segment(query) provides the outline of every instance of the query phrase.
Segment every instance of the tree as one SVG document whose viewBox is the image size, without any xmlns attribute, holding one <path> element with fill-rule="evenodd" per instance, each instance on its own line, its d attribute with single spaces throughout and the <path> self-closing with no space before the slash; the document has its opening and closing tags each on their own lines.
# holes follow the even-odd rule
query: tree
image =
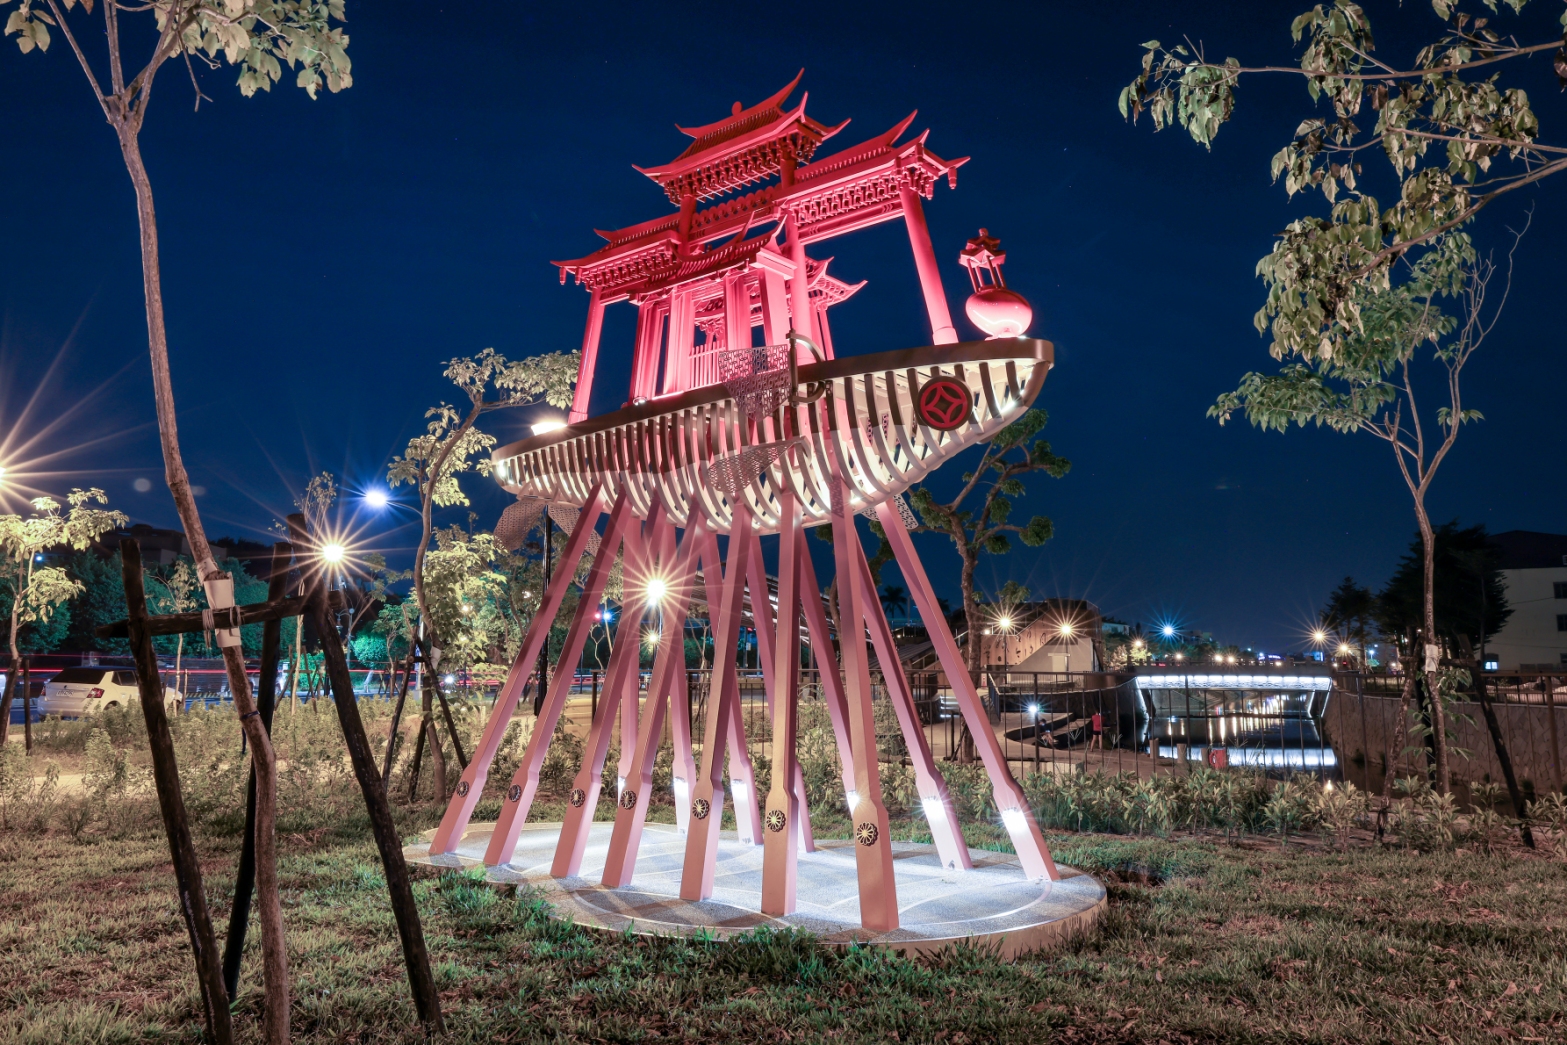
<svg viewBox="0 0 1567 1045">
<path fill-rule="evenodd" d="M 325 534 L 330 532 L 328 518 L 338 493 L 332 473 L 324 471 L 307 481 L 304 491 L 293 503 L 305 517 L 308 531 L 313 534 Z M 302 619 L 295 619 L 291 655 L 289 659 L 289 671 L 285 687 L 291 715 L 298 706 L 297 693 L 298 680 L 304 652 Z M 275 521 L 273 529 L 285 537 L 288 532 L 286 524 Z"/>
<path fill-rule="evenodd" d="M 418 642 L 432 665 L 443 655 L 444 637 L 432 617 L 425 566 L 434 533 L 433 509 L 470 504 L 457 479 L 465 471 L 488 476 L 491 462 L 485 454 L 497 440 L 475 427 L 486 412 L 544 402 L 559 408 L 569 407 L 581 352 L 554 353 L 513 361 L 488 348 L 475 356 L 450 359 L 443 373 L 469 400 L 465 410 L 443 402 L 427 411 L 427 432 L 411 439 L 403 455 L 393 459 L 388 470 L 388 486 L 412 485 L 420 500 L 421 533 L 413 567 L 413 588 L 420 619 L 428 631 Z M 435 689 L 432 671 L 423 674 L 421 732 L 427 733 L 436 767 L 437 793 L 445 795 L 444 762 L 434 732 Z"/>
<path fill-rule="evenodd" d="M 1330 595 L 1323 614 L 1323 624 L 1344 636 L 1356 639 L 1356 654 L 1362 667 L 1368 663 L 1366 639 L 1369 627 L 1375 625 L 1377 600 L 1369 589 L 1357 584 L 1352 577 L 1346 576 L 1342 582 Z"/>
<path fill-rule="evenodd" d="M 1374 434 L 1387 442 L 1411 494 L 1430 559 L 1431 541 L 1425 495 L 1463 425 L 1481 416 L 1462 406 L 1460 372 L 1493 327 L 1507 292 L 1487 315 L 1486 294 L 1496 267 L 1477 256 L 1465 227 L 1491 200 L 1567 168 L 1567 149 L 1536 144 L 1537 122 L 1525 91 L 1502 87 L 1495 65 L 1554 49 L 1558 74 L 1567 85 L 1567 48 L 1560 41 L 1522 45 L 1445 0 L 1433 0 L 1445 30 L 1403 70 L 1375 58 L 1370 23 L 1360 6 L 1337 0 L 1295 18 L 1291 34 L 1308 40 L 1299 66 L 1243 66 L 1233 57 L 1216 64 L 1183 45 L 1167 49 L 1157 41 L 1146 42 L 1141 72 L 1120 96 L 1122 114 L 1133 121 L 1148 110 L 1157 130 L 1176 122 L 1206 147 L 1233 113 L 1237 81 L 1251 74 L 1285 73 L 1302 77 L 1313 103 L 1326 99 L 1331 116 L 1309 114 L 1271 163 L 1274 180 L 1283 175 L 1288 195 L 1316 187 L 1327 201 L 1327 214 L 1291 221 L 1257 267 L 1268 293 L 1254 320 L 1258 332 L 1272 335 L 1270 354 L 1286 364 L 1277 375 L 1246 374 L 1236 391 L 1221 396 L 1209 413 L 1222 423 L 1240 409 L 1255 426 L 1283 430 L 1292 422 Z M 1422 363 L 1443 378 L 1447 391 L 1429 436 L 1419 413 L 1412 370 Z M 1362 156 L 1381 149 L 1396 195 L 1388 208 L 1362 189 Z M 1428 575 L 1423 670 L 1434 693 L 1438 668 Z M 1440 701 L 1434 705 L 1438 785 L 1446 793 L 1451 783 Z M 1374 132 L 1364 137 L 1355 120 L 1367 100 L 1377 115 Z M 1440 297 L 1458 302 L 1456 318 L 1439 310 Z M 1514 165 L 1493 170 L 1493 161 L 1505 157 Z M 1507 0 L 1516 15 L 1528 0 Z"/>
<path fill-rule="evenodd" d="M 122 512 L 91 507 L 108 502 L 105 493 L 96 487 L 87 490 L 73 489 L 65 498 L 69 507 L 63 514 L 61 504 L 48 496 L 33 499 L 31 516 L 0 515 L 0 581 L 9 597 L 9 648 L 12 670 L 8 672 L 4 692 L 0 700 L 0 744 L 5 742 L 19 672 L 14 669 L 20 658 L 20 628 L 30 625 L 47 624 L 61 607 L 84 589 L 63 567 L 43 565 L 41 559 L 44 551 L 67 545 L 79 551 L 85 550 L 95 537 L 129 521 Z"/>
<path fill-rule="evenodd" d="M 179 556 L 171 565 L 154 573 L 161 591 L 161 598 L 157 598 L 158 608 L 168 613 L 187 612 L 198 608 L 201 600 L 200 587 L 194 562 L 185 556 Z M 185 634 L 181 633 L 174 637 L 175 651 L 175 677 L 182 692 L 186 689 L 182 673 L 183 649 Z M 297 622 L 290 620 L 283 623 L 294 627 L 297 633 Z M 121 586 L 121 595 L 123 600 L 123 580 Z"/>
<path fill-rule="evenodd" d="M 883 585 L 881 592 L 880 600 L 884 609 L 889 615 L 895 617 L 900 609 L 905 615 L 909 611 L 910 599 L 905 588 L 894 585 Z"/>
<path fill-rule="evenodd" d="M 73 602 L 69 629 L 64 643 L 67 648 L 80 651 L 96 650 L 118 654 L 127 654 L 131 650 L 127 639 L 99 639 L 94 628 L 124 618 L 126 605 L 122 574 L 117 564 L 92 548 L 73 555 L 66 565 L 67 574 L 81 586 L 81 592 Z M 156 598 L 150 585 L 149 598 Z"/>
<path fill-rule="evenodd" d="M 201 523 L 179 445 L 162 294 L 157 225 L 151 183 L 138 143 L 157 74 L 171 58 L 183 57 L 199 102 L 194 62 L 216 69 L 222 60 L 239 69 L 238 87 L 246 97 L 270 88 L 286 68 L 298 69 L 294 82 L 314 98 L 323 83 L 332 93 L 352 85 L 346 37 L 339 24 L 344 18 L 343 0 L 152 0 L 136 5 L 101 3 L 108 87 L 104 88 L 67 16 L 78 7 L 76 0 L 21 0 L 6 22 L 5 35 L 16 35 L 22 53 L 49 48 L 53 26 L 64 35 L 106 120 L 116 135 L 136 199 L 155 403 L 167 480 L 202 580 L 222 606 L 234 604 L 223 573 L 217 566 Z M 250 743 L 257 782 L 257 864 L 267 988 L 263 1016 L 265 1037 L 270 1044 L 288 1040 L 289 992 L 275 869 L 275 762 L 269 738 L 256 715 L 240 648 L 222 645 L 236 713 Z M 151 13 L 153 24 L 131 31 L 131 39 L 151 38 L 153 44 L 143 67 L 126 79 L 120 23 L 122 16 Z M 206 998 L 210 1030 L 227 1032 L 228 1018 L 215 1012 L 219 999 Z M 84 19 L 93 16 L 93 0 L 80 0 Z"/>
<path fill-rule="evenodd" d="M 1058 479 L 1068 473 L 1070 462 L 1052 453 L 1049 443 L 1038 436 L 1049 420 L 1045 410 L 1030 409 L 984 444 L 977 467 L 962 476 L 964 485 L 953 499 L 943 504 L 924 486 L 912 490 L 910 499 L 923 523 L 914 532 L 940 532 L 950 537 L 961 559 L 960 587 L 967 638 L 965 654 L 971 679 L 977 687 L 982 664 L 983 644 L 980 638 L 988 622 L 975 591 L 975 572 L 980 554 L 1003 555 L 1012 548 L 1009 533 L 1018 533 L 1026 546 L 1039 547 L 1054 535 L 1050 518 L 1035 515 L 1022 527 L 1010 522 L 1014 498 L 1025 493 L 1024 475 L 1042 472 Z M 959 756 L 965 762 L 973 759 L 973 743 L 965 725 Z M 978 510 L 964 506 L 977 498 Z"/>
<path fill-rule="evenodd" d="M 950 537 L 962 561 L 960 579 L 964 616 L 969 638 L 965 649 L 969 671 L 976 684 L 981 666 L 982 645 L 977 639 L 986 625 L 975 590 L 975 572 L 980 554 L 1001 555 L 1011 550 L 1010 533 L 1017 533 L 1025 545 L 1038 548 L 1053 536 L 1053 525 L 1048 517 L 1035 515 L 1024 527 L 1011 523 L 1012 498 L 1025 494 L 1024 475 L 1042 472 L 1058 479 L 1066 475 L 1071 462 L 1052 453 L 1050 444 L 1037 436 L 1049 420 L 1044 410 L 1030 409 L 986 443 L 976 468 L 962 477 L 965 485 L 951 501 L 940 504 L 927 486 L 914 489 L 910 498 L 923 523 L 914 532 L 940 532 Z M 963 507 L 972 497 L 978 500 L 978 510 Z"/>
<path fill-rule="evenodd" d="M 1435 633 L 1449 657 L 1459 657 L 1463 638 L 1478 650 L 1504 627 L 1512 613 L 1504 580 L 1498 567 L 1499 555 L 1484 525 L 1460 527 L 1456 519 L 1434 528 L 1434 616 Z M 1418 533 L 1375 602 L 1375 617 L 1387 635 L 1406 638 L 1423 628 L 1424 539 Z"/>
<path fill-rule="evenodd" d="M 1370 21 L 1362 7 L 1348 0 L 1313 6 L 1290 24 L 1294 42 L 1307 41 L 1298 66 L 1244 66 L 1235 57 L 1212 63 L 1195 47 L 1144 42 L 1141 72 L 1119 95 L 1121 115 L 1135 122 L 1146 110 L 1157 131 L 1176 123 L 1207 148 L 1234 114 L 1236 86 L 1243 77 L 1282 74 L 1300 77 L 1314 105 L 1326 100 L 1331 115 L 1307 114 L 1291 139 L 1271 160 L 1273 178 L 1283 176 L 1287 194 L 1318 188 L 1331 208 L 1328 216 L 1303 218 L 1289 224 L 1257 271 L 1269 285 L 1267 302 L 1256 318 L 1261 330 L 1271 321 L 1275 356 L 1332 354 L 1341 340 L 1359 334 L 1356 295 L 1388 287 L 1394 264 L 1416 247 L 1432 244 L 1462 227 L 1493 200 L 1567 169 L 1567 148 L 1537 144 L 1538 123 L 1525 90 L 1501 86 L 1501 65 L 1553 50 L 1556 75 L 1567 89 L 1567 41 L 1560 36 L 1529 44 L 1500 34 L 1497 0 L 1483 0 L 1492 17 L 1476 17 L 1460 9 L 1462 0 L 1431 0 L 1443 30 L 1403 68 L 1377 59 Z M 1365 157 L 1383 154 L 1398 190 L 1389 208 L 1359 189 Z M 1368 101 L 1376 123 L 1368 136 L 1356 122 Z M 1516 17 L 1530 0 L 1503 0 Z M 1512 164 L 1504 169 L 1493 162 L 1504 158 Z"/>
</svg>

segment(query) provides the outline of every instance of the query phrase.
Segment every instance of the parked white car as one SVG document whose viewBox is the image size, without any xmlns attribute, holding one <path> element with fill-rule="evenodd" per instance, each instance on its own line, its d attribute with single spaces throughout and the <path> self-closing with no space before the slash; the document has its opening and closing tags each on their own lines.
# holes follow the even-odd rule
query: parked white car
<svg viewBox="0 0 1567 1045">
<path fill-rule="evenodd" d="M 41 715 L 58 715 L 62 717 L 90 717 L 105 708 L 138 706 L 140 701 L 134 670 L 97 667 L 69 667 L 61 670 L 45 684 L 43 695 L 36 706 Z M 177 714 L 184 702 L 182 694 L 171 686 L 165 689 L 166 711 Z"/>
</svg>

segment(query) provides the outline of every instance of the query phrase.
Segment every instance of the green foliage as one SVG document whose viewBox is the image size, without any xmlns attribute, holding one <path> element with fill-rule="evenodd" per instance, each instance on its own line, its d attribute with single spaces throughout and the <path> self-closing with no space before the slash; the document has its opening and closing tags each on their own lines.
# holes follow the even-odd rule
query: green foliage
<svg viewBox="0 0 1567 1045">
<path fill-rule="evenodd" d="M 55 651 L 66 645 L 74 622 L 75 616 L 69 603 L 63 603 L 54 609 L 47 619 L 20 625 L 18 629 L 17 646 L 21 653 L 45 653 Z M 0 642 L 10 642 L 12 596 L 8 590 L 0 587 Z"/>
<path fill-rule="evenodd" d="M 394 458 L 388 470 L 389 486 L 411 485 L 422 498 L 437 506 L 470 505 L 456 478 L 467 470 L 488 476 L 491 461 L 483 455 L 495 445 L 495 439 L 473 427 L 481 412 L 526 405 L 542 401 L 562 409 L 570 405 L 581 352 L 553 353 L 513 361 L 488 348 L 476 356 L 450 359 L 444 374 L 470 399 L 467 413 L 443 402 L 427 411 L 427 433 L 411 439 L 403 455 Z"/>
<path fill-rule="evenodd" d="M 30 516 L 0 515 L 0 597 L 6 601 L 7 635 L 14 628 L 19 640 L 23 626 L 45 627 L 31 642 L 48 644 L 41 648 L 51 648 L 63 639 L 70 622 L 66 616 L 51 623 L 63 606 L 84 589 L 64 568 L 42 565 L 37 561 L 40 554 L 63 547 L 84 551 L 94 538 L 128 522 L 124 513 L 92 507 L 108 502 L 103 490 L 92 488 L 87 490 L 73 489 L 67 497 L 67 508 L 48 496 L 32 499 Z"/>
<path fill-rule="evenodd" d="M 247 98 L 259 90 L 269 91 L 287 69 L 298 69 L 294 82 L 313 99 L 323 83 L 333 94 L 352 85 L 347 35 L 331 22 L 344 20 L 344 0 L 155 0 L 126 10 L 153 12 L 158 38 L 152 70 L 169 58 L 181 54 L 215 68 L 220 58 L 239 70 L 237 85 Z M 21 0 L 6 22 L 5 35 L 16 35 L 21 52 L 46 51 L 52 41 L 48 28 L 60 23 L 32 0 Z M 76 9 L 79 0 L 59 0 L 67 13 Z M 90 16 L 94 0 L 80 0 L 80 6 Z"/>
<path fill-rule="evenodd" d="M 1271 323 L 1274 356 L 1333 357 L 1343 341 L 1361 335 L 1357 311 L 1367 297 L 1388 289 L 1395 263 L 1413 248 L 1441 241 L 1498 196 L 1567 169 L 1562 150 L 1536 144 L 1539 127 L 1526 91 L 1502 86 L 1498 63 L 1517 62 L 1538 51 L 1556 51 L 1556 73 L 1567 88 L 1567 47 L 1560 41 L 1525 44 L 1447 0 L 1432 2 L 1443 30 L 1416 54 L 1412 67 L 1398 68 L 1373 57 L 1375 45 L 1367 12 L 1348 0 L 1314 6 L 1291 23 L 1292 37 L 1306 43 L 1297 67 L 1245 66 L 1232 57 L 1216 63 L 1182 45 L 1167 49 L 1156 40 L 1145 42 L 1140 73 L 1121 93 L 1118 104 L 1123 117 L 1135 121 L 1146 110 L 1158 131 L 1174 123 L 1207 148 L 1235 110 L 1235 87 L 1244 75 L 1294 72 L 1300 75 L 1315 110 L 1324 101 L 1331 113 L 1304 116 L 1290 141 L 1272 158 L 1271 171 L 1291 196 L 1308 188 L 1321 191 L 1330 215 L 1293 221 L 1258 268 L 1270 291 L 1258 318 L 1259 330 Z M 1359 190 L 1363 159 L 1381 152 L 1399 191 L 1388 207 Z M 1368 135 L 1361 126 L 1368 102 L 1375 124 Z M 1493 161 L 1504 156 L 1513 166 L 1493 171 Z M 1507 0 L 1515 16 L 1528 0 Z M 1496 0 L 1484 0 L 1495 17 Z"/>
</svg>

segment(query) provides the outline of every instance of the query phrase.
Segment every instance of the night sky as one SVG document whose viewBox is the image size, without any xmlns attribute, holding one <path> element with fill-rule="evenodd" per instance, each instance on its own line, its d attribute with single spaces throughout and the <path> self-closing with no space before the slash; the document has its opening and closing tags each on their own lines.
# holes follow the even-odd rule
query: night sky
<svg viewBox="0 0 1567 1045">
<path fill-rule="evenodd" d="M 456 5 L 349 3 L 353 89 L 312 102 L 286 80 L 269 95 L 243 100 L 228 68 L 199 74 L 211 101 L 193 113 L 191 84 L 178 63 L 160 73 L 143 143 L 159 210 L 172 361 L 185 453 L 210 535 L 263 538 L 313 472 L 329 469 L 351 490 L 373 484 L 447 390 L 442 362 L 490 346 L 512 357 L 579 347 L 588 298 L 547 263 L 595 250 L 594 228 L 617 228 L 670 212 L 660 189 L 630 168 L 669 161 L 687 144 L 672 124 L 702 125 L 773 93 L 803 67 L 814 118 L 853 121 L 821 154 L 880 133 L 914 109 L 938 155 L 974 157 L 925 207 L 955 317 L 969 289 L 955 255 L 981 225 L 1004 241 L 1009 282 L 1035 303 L 1034 334 L 1056 342 L 1058 362 L 1040 397 L 1054 449 L 1074 462 L 1065 480 L 1037 479 L 1016 515 L 1052 515 L 1056 539 L 981 562 L 983 588 L 1015 576 L 1039 596 L 1085 597 L 1125 620 L 1174 623 L 1267 650 L 1299 648 L 1327 592 L 1346 574 L 1380 585 L 1414 533 L 1412 506 L 1384 443 L 1314 430 L 1277 435 L 1207 420 L 1204 409 L 1246 371 L 1274 366 L 1251 322 L 1264 292 L 1252 269 L 1285 222 L 1323 206 L 1270 183 L 1267 163 L 1311 105 L 1292 78 L 1244 82 L 1237 116 L 1208 154 L 1181 133 L 1124 124 L 1114 105 L 1148 38 L 1204 40 L 1209 55 L 1277 65 L 1295 61 L 1287 24 L 1306 4 L 1128 4 Z M 0 439 L 47 490 L 98 484 L 136 521 L 175 526 L 154 428 L 133 196 L 118 150 L 63 39 L 42 56 L 0 46 L 0 86 L 10 117 L 0 164 L 9 197 L 0 226 Z M 1487 419 L 1464 433 L 1431 498 L 1435 518 L 1561 533 L 1567 500 L 1560 433 L 1567 185 L 1558 178 L 1485 211 L 1479 240 L 1492 249 L 1535 206 L 1507 312 L 1468 375 L 1467 398 Z M 870 285 L 831 315 L 840 356 L 925 345 L 930 334 L 901 221 L 818 246 L 840 278 Z M 1426 3 L 1368 2 L 1382 57 L 1405 63 L 1438 26 Z M 608 310 L 594 411 L 623 401 L 634 310 Z M 1547 143 L 1567 143 L 1567 109 L 1543 54 L 1503 76 L 1530 89 Z M 937 587 L 956 601 L 957 559 L 945 537 L 917 537 Z M 403 559 L 415 538 L 406 513 L 370 527 L 370 542 Z M 521 436 L 536 410 L 492 416 L 487 428 L 504 442 Z M 485 479 L 467 483 L 486 525 L 506 501 Z M 1548 39 L 1559 5 L 1533 4 L 1528 38 Z"/>
</svg>

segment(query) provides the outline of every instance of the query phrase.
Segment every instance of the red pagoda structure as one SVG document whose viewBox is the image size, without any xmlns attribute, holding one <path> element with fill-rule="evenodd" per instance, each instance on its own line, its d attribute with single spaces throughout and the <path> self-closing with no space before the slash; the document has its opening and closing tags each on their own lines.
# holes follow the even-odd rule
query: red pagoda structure
<svg viewBox="0 0 1567 1045">
<path fill-rule="evenodd" d="M 1054 359 L 1050 342 L 1024 337 L 1029 306 L 1001 277 L 999 243 L 982 233 L 962 255 L 976 289 L 968 314 L 991 339 L 958 343 L 921 206 L 943 177 L 952 187 L 963 160 L 944 160 L 927 148 L 925 132 L 900 143 L 914 115 L 871 139 L 821 158 L 822 146 L 844 130 L 806 115 L 806 99 L 786 108 L 799 77 L 774 96 L 709 125 L 680 129 L 692 143 L 670 163 L 638 170 L 662 186 L 675 212 L 629 228 L 599 233 L 607 244 L 586 257 L 554 263 L 591 293 L 571 423 L 493 452 L 494 475 L 518 500 L 502 517 L 496 536 L 515 544 L 547 513 L 569 533 L 564 553 L 429 851 L 431 859 L 454 858 L 549 628 L 572 584 L 583 590 L 524 757 L 508 786 L 482 860 L 490 868 L 508 868 L 538 786 L 539 771 L 613 566 L 623 566 L 622 633 L 658 628 L 658 646 L 645 698 L 639 695 L 638 642 L 615 644 L 550 871 L 560 879 L 580 875 L 614 724 L 623 736 L 615 821 L 601 880 L 607 890 L 628 886 L 635 872 L 665 723 L 673 742 L 673 799 L 684 846 L 680 898 L 699 902 L 713 895 L 726 769 L 740 844 L 764 846 L 760 912 L 781 918 L 796 911 L 798 861 L 814 850 L 804 780 L 794 751 L 803 635 L 816 659 L 837 742 L 854 832 L 860 924 L 875 934 L 896 930 L 900 919 L 887 812 L 882 799 L 872 707 L 871 649 L 906 743 L 941 869 L 970 869 L 972 861 L 919 719 L 861 545 L 855 516 L 870 515 L 885 530 L 991 780 L 996 804 L 1027 880 L 1060 876 L 1021 790 L 1013 779 L 909 535 L 914 520 L 902 493 L 956 453 L 994 436 L 1036 399 Z M 902 218 L 931 324 L 929 347 L 839 358 L 833 349 L 828 312 L 860 289 L 829 274 L 830 257 L 812 258 L 807 249 L 839 235 Z M 755 621 L 772 731 L 772 790 L 759 796 L 747 754 L 734 655 L 746 606 Z M 620 302 L 639 310 L 627 403 L 608 415 L 588 418 L 605 308 Z M 699 755 L 694 745 L 682 634 L 700 578 L 716 648 Z M 856 630 L 833 641 L 803 531 L 831 526 L 841 620 Z M 776 597 L 763 570 L 762 539 L 778 538 Z"/>
<path fill-rule="evenodd" d="M 762 344 L 782 344 L 790 329 L 820 345 L 825 359 L 834 357 L 827 310 L 853 295 L 863 284 L 848 285 L 828 274 L 829 259 L 810 259 L 806 247 L 883 222 L 904 219 L 930 319 L 933 344 L 957 343 L 922 207 L 942 177 L 955 189 L 957 170 L 968 158 L 946 161 L 926 147 L 927 132 L 898 145 L 915 113 L 877 137 L 818 160 L 818 147 L 844 129 L 848 120 L 829 127 L 806 115 L 807 94 L 791 110 L 784 107 L 804 72 L 782 90 L 748 109 L 736 102 L 729 118 L 700 127 L 679 128 L 693 143 L 668 164 L 636 170 L 658 183 L 678 212 L 624 229 L 597 233 L 609 243 L 586 257 L 557 263 L 563 283 L 569 275 L 591 292 L 580 374 L 570 421 L 584 420 L 593 385 L 605 307 L 626 301 L 639 310 L 629 400 L 649 400 L 718 382 L 717 360 L 725 350 L 750 345 L 759 328 Z"/>
</svg>

